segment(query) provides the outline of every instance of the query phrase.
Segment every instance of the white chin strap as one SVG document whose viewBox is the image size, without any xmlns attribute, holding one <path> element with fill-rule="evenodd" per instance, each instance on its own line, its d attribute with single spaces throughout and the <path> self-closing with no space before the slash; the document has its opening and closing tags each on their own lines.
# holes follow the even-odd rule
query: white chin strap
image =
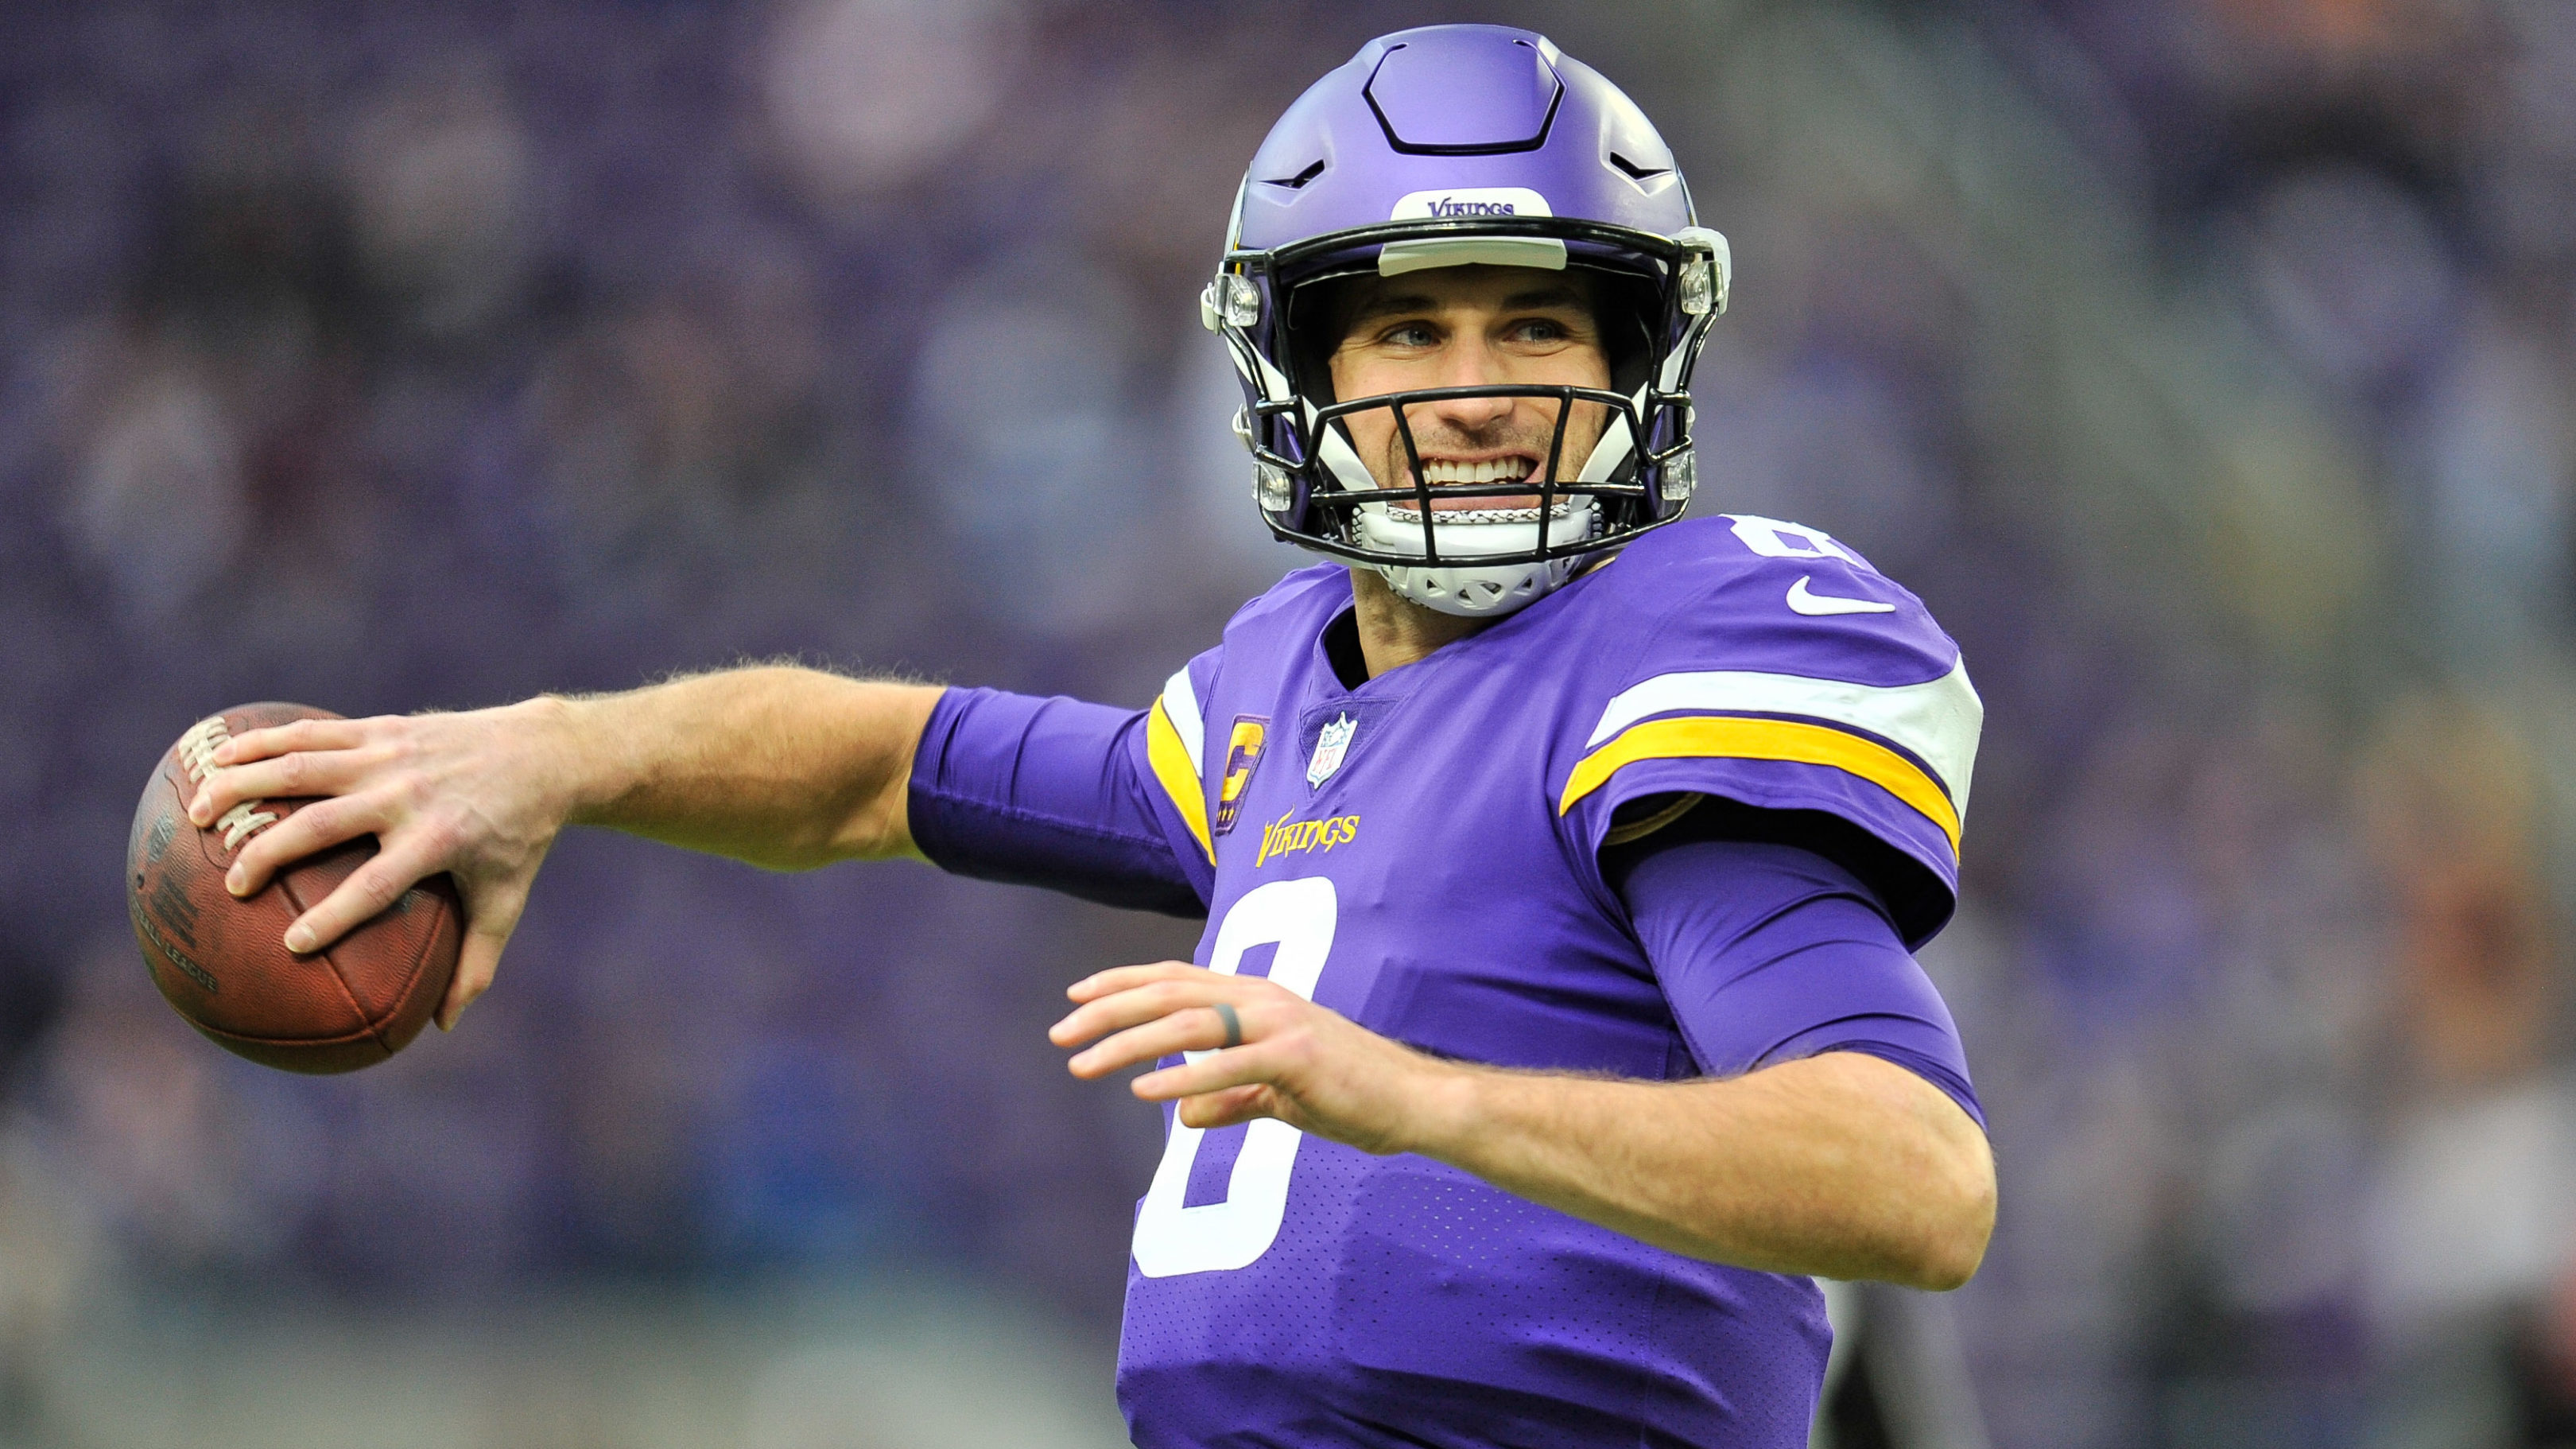
<svg viewBox="0 0 2576 1449">
<path fill-rule="evenodd" d="M 1441 565 L 1376 565 L 1398 597 L 1445 614 L 1463 617 L 1501 617 L 1529 605 L 1563 583 L 1580 560 L 1570 557 L 1480 567 L 1448 561 L 1532 551 L 1540 546 L 1539 508 L 1435 511 L 1429 528 Z M 1355 541 L 1373 550 L 1426 556 L 1420 510 L 1371 501 L 1353 511 Z M 1550 546 L 1588 540 L 1598 529 L 1598 510 L 1592 498 L 1558 502 L 1547 525 Z"/>
</svg>

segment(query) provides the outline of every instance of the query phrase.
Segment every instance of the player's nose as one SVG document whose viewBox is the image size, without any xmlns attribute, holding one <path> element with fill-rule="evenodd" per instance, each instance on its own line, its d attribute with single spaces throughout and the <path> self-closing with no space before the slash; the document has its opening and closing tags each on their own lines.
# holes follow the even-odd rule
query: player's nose
<svg viewBox="0 0 2576 1449">
<path fill-rule="evenodd" d="M 1468 341 L 1450 348 L 1437 387 L 1468 387 L 1498 384 L 1509 380 L 1495 351 L 1478 341 Z M 1517 400 L 1509 396 L 1445 399 L 1429 404 L 1435 419 L 1453 428 L 1471 432 L 1486 430 L 1511 414 Z"/>
<path fill-rule="evenodd" d="M 1459 335 L 1442 352 L 1442 386 L 1471 386 L 1508 381 L 1508 359 L 1480 331 L 1462 328 Z"/>
</svg>

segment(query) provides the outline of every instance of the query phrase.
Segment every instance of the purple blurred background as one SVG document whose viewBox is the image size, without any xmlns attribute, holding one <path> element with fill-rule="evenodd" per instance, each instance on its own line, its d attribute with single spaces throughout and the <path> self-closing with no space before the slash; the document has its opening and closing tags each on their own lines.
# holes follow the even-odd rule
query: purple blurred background
<svg viewBox="0 0 2576 1449">
<path fill-rule="evenodd" d="M 308 1082 L 233 1062 L 184 1031 L 137 969 L 115 869 L 136 789 L 170 737 L 220 705 L 279 697 L 360 713 L 474 706 L 771 656 L 1136 703 L 1297 555 L 1259 537 L 1224 363 L 1194 313 L 1239 170 L 1280 108 L 1374 32 L 1446 18 L 1531 24 L 1623 84 L 1659 121 L 1739 263 L 1735 301 L 1701 369 L 1702 508 L 1790 516 L 1844 536 L 1924 597 L 1962 643 L 1989 710 L 1962 918 L 1926 956 L 1957 1008 L 1998 1139 L 2004 1214 L 1986 1269 L 1938 1318 L 1978 1412 L 1917 1441 L 2023 1447 L 2576 1444 L 2576 1105 L 2564 1019 L 2576 704 L 2576 7 L 2559 0 L 2015 0 L 1609 6 L 880 0 L 742 4 L 14 4 L 0 17 L 0 1037 L 0 1445 L 1117 1443 L 1107 1383 L 1130 1207 L 1158 1150 L 1153 1112 L 1067 1078 L 1041 1034 L 1063 982 L 1102 965 L 1186 953 L 1195 929 L 891 866 L 784 877 L 592 834 L 559 845 L 496 988 L 463 1027 L 357 1078 Z"/>
</svg>

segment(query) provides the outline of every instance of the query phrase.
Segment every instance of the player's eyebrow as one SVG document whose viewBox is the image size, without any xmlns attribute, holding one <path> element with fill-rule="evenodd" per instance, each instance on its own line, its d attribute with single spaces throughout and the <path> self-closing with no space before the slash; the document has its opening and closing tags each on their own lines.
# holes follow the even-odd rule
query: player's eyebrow
<svg viewBox="0 0 2576 1449">
<path fill-rule="evenodd" d="M 1556 309 L 1561 308 L 1582 309 L 1588 306 L 1588 299 L 1581 290 L 1571 285 L 1559 283 L 1512 294 L 1503 301 L 1502 310 L 1511 311 Z"/>
<path fill-rule="evenodd" d="M 1365 298 L 1358 303 L 1351 315 L 1350 321 L 1354 324 L 1384 316 L 1436 310 L 1436 302 L 1427 294 L 1394 294 L 1378 293 Z"/>
</svg>

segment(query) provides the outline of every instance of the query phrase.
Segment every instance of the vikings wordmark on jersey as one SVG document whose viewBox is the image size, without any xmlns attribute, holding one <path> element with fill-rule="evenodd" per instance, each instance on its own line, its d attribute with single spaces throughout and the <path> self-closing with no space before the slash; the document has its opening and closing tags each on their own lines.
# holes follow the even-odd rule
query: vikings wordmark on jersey
<svg viewBox="0 0 2576 1449">
<path fill-rule="evenodd" d="M 1263 839 L 1254 863 L 1257 868 L 1276 856 L 1285 856 L 1319 849 L 1329 851 L 1356 838 L 1361 818 L 1355 814 L 1291 822 L 1286 815 L 1264 829 Z"/>
<path fill-rule="evenodd" d="M 1221 644 L 1176 674 L 1149 718 L 1148 748 L 1175 847 L 1214 861 L 1208 927 L 1195 959 L 1214 972 L 1259 974 L 1397 1040 L 1472 1061 L 1661 1081 L 1700 1072 L 1599 868 L 1623 803 L 1699 795 L 1835 816 L 1895 849 L 1916 887 L 1890 903 L 1909 942 L 1935 932 L 1950 912 L 1981 709 L 1957 649 L 1914 598 L 1819 531 L 1740 516 L 1672 525 L 1494 626 L 1353 688 L 1334 671 L 1322 635 L 1353 602 L 1348 570 L 1333 563 L 1298 571 L 1235 615 Z M 1380 1158 L 1265 1120 L 1206 1132 L 1170 1123 L 1166 1152 L 1136 1219 L 1120 1387 L 1141 1444 L 1377 1442 L 1362 1430 L 1405 1403 L 1405 1443 L 1584 1442 L 1802 1443 L 1828 1340 L 1813 1282 L 1688 1259 L 1526 1201 L 1427 1158 Z M 1251 718 L 1313 745 L 1309 772 L 1203 775 L 1192 764 L 1230 746 L 1201 722 Z M 1271 825 L 1207 841 L 1209 802 L 1229 789 L 1233 808 Z M 1864 606 L 1819 612 L 1797 601 L 1827 597 Z"/>
</svg>

